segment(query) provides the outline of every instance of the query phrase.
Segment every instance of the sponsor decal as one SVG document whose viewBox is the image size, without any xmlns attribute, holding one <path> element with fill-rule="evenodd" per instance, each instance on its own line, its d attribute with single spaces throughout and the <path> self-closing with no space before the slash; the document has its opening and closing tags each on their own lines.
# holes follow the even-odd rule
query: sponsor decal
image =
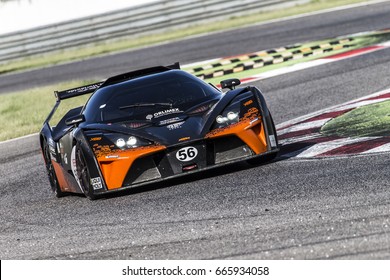
<svg viewBox="0 0 390 280">
<path fill-rule="evenodd" d="M 97 178 L 91 178 L 91 184 L 94 190 L 102 189 L 103 187 L 101 182 L 101 178 L 99 177 L 95 177 Z"/>
<path fill-rule="evenodd" d="M 151 120 L 153 117 L 154 116 L 150 114 L 149 113 L 146 117 L 147 120 Z"/>
<path fill-rule="evenodd" d="M 171 108 L 173 109 L 169 109 L 162 111 L 154 113 L 153 116 L 155 118 L 157 118 L 168 115 L 183 112 L 178 108 Z"/>
<path fill-rule="evenodd" d="M 99 141 L 103 138 L 101 137 L 94 137 L 89 140 L 91 141 Z"/>
<path fill-rule="evenodd" d="M 276 144 L 276 140 L 274 135 L 269 135 L 269 140 L 272 147 L 276 147 L 277 145 Z"/>
<path fill-rule="evenodd" d="M 109 155 L 104 158 L 110 159 L 115 158 L 119 158 L 119 155 Z"/>
<path fill-rule="evenodd" d="M 176 122 L 182 121 L 184 119 L 177 117 L 173 118 L 172 118 L 165 120 L 159 122 L 159 125 L 163 126 L 164 125 L 170 124 Z"/>
<path fill-rule="evenodd" d="M 198 150 L 194 147 L 190 146 L 188 147 L 184 147 L 177 151 L 176 156 L 176 157 L 179 161 L 186 162 L 193 160 L 198 154 Z"/>
<path fill-rule="evenodd" d="M 176 123 L 168 125 L 167 127 L 171 132 L 171 130 L 180 129 L 182 126 L 184 122 L 185 121 L 177 123 Z"/>
</svg>

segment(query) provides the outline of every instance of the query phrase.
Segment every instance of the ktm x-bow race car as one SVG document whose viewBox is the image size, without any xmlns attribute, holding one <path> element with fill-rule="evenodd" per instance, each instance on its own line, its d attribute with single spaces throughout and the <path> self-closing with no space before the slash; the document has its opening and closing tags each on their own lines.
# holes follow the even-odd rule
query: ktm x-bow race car
<svg viewBox="0 0 390 280">
<path fill-rule="evenodd" d="M 222 89 L 230 89 L 224 93 L 216 87 L 180 69 L 179 63 L 167 67 L 159 66 L 131 72 L 112 77 L 103 82 L 97 83 L 55 93 L 57 100 L 40 133 L 40 142 L 51 186 L 57 197 L 69 192 L 82 193 L 91 199 L 104 194 L 134 187 L 245 160 L 251 163 L 255 163 L 272 160 L 278 151 L 278 144 L 274 124 L 264 98 L 259 89 L 251 86 L 236 88 L 241 82 L 237 79 L 231 79 L 220 82 Z M 85 94 L 92 94 L 84 106 L 72 109 L 53 127 L 49 123 L 54 113 L 62 100 L 78 96 Z"/>
</svg>

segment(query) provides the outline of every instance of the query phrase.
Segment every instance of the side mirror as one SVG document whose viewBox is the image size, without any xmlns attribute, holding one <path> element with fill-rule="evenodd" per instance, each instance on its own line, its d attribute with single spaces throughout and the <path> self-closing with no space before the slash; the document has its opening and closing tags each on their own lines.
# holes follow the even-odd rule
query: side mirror
<svg viewBox="0 0 390 280">
<path fill-rule="evenodd" d="M 237 86 L 241 84 L 240 80 L 235 78 L 231 79 L 229 79 L 221 81 L 220 84 L 221 84 L 221 88 L 223 89 L 230 88 L 228 89 L 232 90 Z"/>
<path fill-rule="evenodd" d="M 76 125 L 77 125 L 85 121 L 85 117 L 82 113 L 81 115 L 77 115 L 70 118 L 66 119 L 65 123 L 67 126 Z"/>
</svg>

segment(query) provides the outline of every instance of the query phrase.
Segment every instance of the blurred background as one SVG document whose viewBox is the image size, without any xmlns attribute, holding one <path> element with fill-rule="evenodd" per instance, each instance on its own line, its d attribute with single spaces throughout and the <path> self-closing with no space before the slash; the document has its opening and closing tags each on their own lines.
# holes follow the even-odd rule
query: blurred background
<svg viewBox="0 0 390 280">
<path fill-rule="evenodd" d="M 293 19 L 300 15 L 330 9 L 335 11 L 348 5 L 360 4 L 366 0 L 162 0 L 117 0 L 108 2 L 104 0 L 0 0 L 0 122 L 9 125 L 0 131 L 0 141 L 36 132 L 52 106 L 54 90 L 66 89 L 102 80 L 109 76 L 155 65 L 167 65 L 179 60 L 184 69 L 211 83 L 218 84 L 221 77 L 213 74 L 220 68 L 208 65 L 210 60 L 235 56 L 239 58 L 231 61 L 223 67 L 236 67 L 234 77 L 243 78 L 279 67 L 293 64 L 310 59 L 317 59 L 331 53 L 318 51 L 310 52 L 310 46 L 326 45 L 336 37 L 356 32 L 377 30 L 386 27 L 378 17 L 366 16 L 367 21 L 362 21 L 359 15 L 351 11 L 352 19 L 345 18 L 344 12 L 329 16 L 330 28 L 324 28 L 326 16 L 302 17 L 296 25 L 282 24 L 287 19 Z M 369 37 L 354 40 L 354 44 L 332 44 L 333 54 L 365 46 L 379 40 Z M 256 68 L 236 66 L 241 63 L 253 65 L 260 54 L 275 63 Z M 302 58 L 283 60 L 279 59 L 286 47 L 293 52 L 304 52 Z M 257 53 L 243 61 L 239 54 Z M 31 112 L 27 114 L 25 104 L 30 104 Z M 194 71 L 200 67 L 203 71 Z"/>
<path fill-rule="evenodd" d="M 271 18 L 289 15 L 282 12 L 287 7 L 294 7 L 311 2 L 310 0 L 233 0 L 229 1 L 221 0 L 169 0 L 121 0 L 111 1 L 108 5 L 106 0 L 0 0 L 0 66 L 12 61 L 24 58 L 28 56 L 63 50 L 76 47 L 100 44 L 99 48 L 105 43 L 104 49 L 89 51 L 93 54 L 105 53 L 139 46 L 130 45 L 136 38 L 139 42 L 139 36 L 148 36 L 152 33 L 159 34 L 166 31 L 165 37 L 159 40 L 148 38 L 148 43 L 143 45 L 204 33 L 245 25 L 267 19 L 258 14 L 253 17 L 247 16 L 256 13 L 264 13 L 271 10 L 279 10 L 279 14 L 268 17 Z M 112 45 L 113 40 L 128 39 L 124 46 Z M 0 73 L 9 72 L 10 68 L 21 68 L 21 67 L 0 68 Z M 202 28 L 197 30 L 187 28 L 204 24 Z M 170 31 L 182 29 L 182 34 L 174 34 Z M 78 55 L 71 58 L 86 57 L 90 55 Z M 205 25 L 205 24 L 219 22 L 216 26 Z"/>
<path fill-rule="evenodd" d="M 0 30 L 0 34 L 2 34 L 16 31 L 60 22 L 77 18 L 134 6 L 151 2 L 157 0 L 119 0 L 111 1 L 107 6 L 107 1 L 101 0 L 82 0 L 84 1 L 73 0 L 0 0 L 0 17 L 1 21 Z"/>
</svg>

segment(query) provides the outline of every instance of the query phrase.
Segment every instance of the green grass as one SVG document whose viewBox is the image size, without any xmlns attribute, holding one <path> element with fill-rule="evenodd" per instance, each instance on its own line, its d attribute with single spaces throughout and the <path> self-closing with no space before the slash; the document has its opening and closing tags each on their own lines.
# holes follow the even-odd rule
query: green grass
<svg viewBox="0 0 390 280">
<path fill-rule="evenodd" d="M 330 121 L 321 129 L 321 133 L 327 136 L 355 137 L 376 136 L 390 136 L 390 101 L 386 101 L 361 107 L 344 114 Z"/>
<path fill-rule="evenodd" d="M 38 132 L 42 127 L 43 123 L 53 107 L 56 101 L 53 92 L 56 90 L 66 89 L 83 85 L 93 82 L 94 81 L 73 81 L 64 83 L 26 90 L 9 94 L 0 95 L 0 123 L 2 124 L 2 128 L 0 131 L 0 141 L 14 138 Z M 89 96 L 87 95 L 80 97 L 64 100 L 61 104 L 53 118 L 52 124 L 56 124 L 65 113 L 71 108 L 83 105 Z"/>
<path fill-rule="evenodd" d="M 109 53 L 142 47 L 158 43 L 181 39 L 189 36 L 201 34 L 243 26 L 247 25 L 309 12 L 316 11 L 338 6 L 361 2 L 366 2 L 363 0 L 315 0 L 310 3 L 290 8 L 266 12 L 258 13 L 243 17 L 233 17 L 227 20 L 193 26 L 181 29 L 168 31 L 163 33 L 137 37 L 131 37 L 124 39 L 80 47 L 43 55 L 39 55 L 28 57 L 18 60 L 10 61 L 5 64 L 0 65 L 0 73 L 6 73 L 34 68 L 42 67 L 86 58 Z"/>
</svg>

